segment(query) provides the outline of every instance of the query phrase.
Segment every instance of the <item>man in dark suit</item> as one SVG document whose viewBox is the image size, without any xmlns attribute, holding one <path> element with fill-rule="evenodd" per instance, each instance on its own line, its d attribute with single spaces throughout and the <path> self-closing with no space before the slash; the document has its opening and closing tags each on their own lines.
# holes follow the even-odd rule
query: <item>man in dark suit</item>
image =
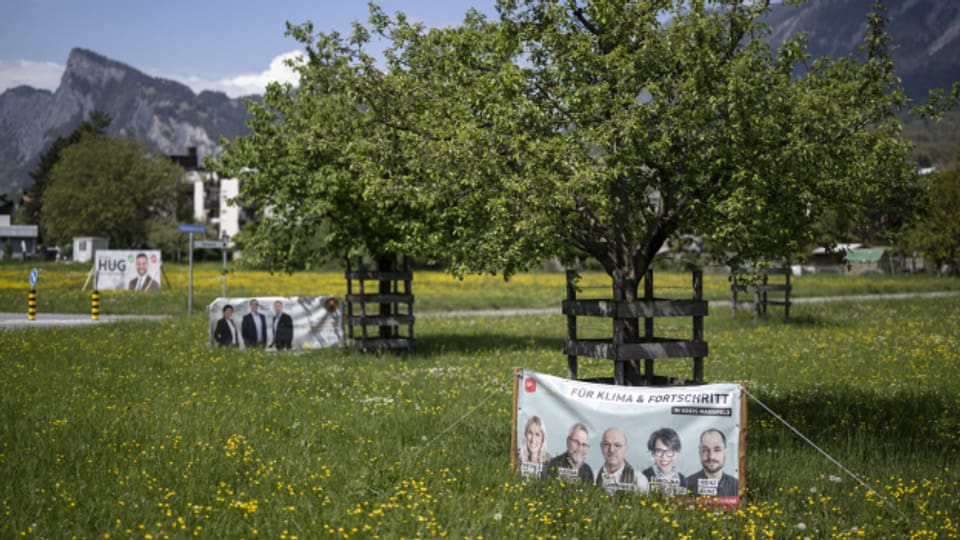
<svg viewBox="0 0 960 540">
<path fill-rule="evenodd" d="M 132 291 L 146 291 L 155 292 L 160 290 L 159 283 L 147 274 L 148 268 L 148 259 L 146 253 L 140 253 L 136 256 L 135 265 L 138 276 L 130 281 L 128 289 Z"/>
<path fill-rule="evenodd" d="M 221 346 L 230 346 L 234 347 L 238 346 L 238 333 L 233 320 L 232 321 L 233 307 L 228 303 L 223 309 L 223 317 L 217 321 L 214 336 L 215 341 Z"/>
<path fill-rule="evenodd" d="M 243 316 L 241 327 L 241 332 L 245 347 L 249 348 L 258 347 L 264 347 L 267 341 L 266 336 L 266 323 L 265 316 L 259 312 L 259 302 L 255 298 L 249 301 L 250 312 Z"/>
<path fill-rule="evenodd" d="M 701 434 L 699 452 L 703 469 L 687 477 L 687 485 L 695 495 L 714 497 L 734 497 L 739 496 L 739 483 L 738 478 L 723 472 L 727 451 L 726 435 L 718 429 L 711 428 L 706 430 Z"/>
<path fill-rule="evenodd" d="M 292 348 L 293 332 L 293 322 L 291 317 L 287 314 L 283 312 L 283 302 L 278 300 L 274 302 L 275 315 L 273 319 L 273 327 L 274 345 L 278 351 Z"/>
</svg>

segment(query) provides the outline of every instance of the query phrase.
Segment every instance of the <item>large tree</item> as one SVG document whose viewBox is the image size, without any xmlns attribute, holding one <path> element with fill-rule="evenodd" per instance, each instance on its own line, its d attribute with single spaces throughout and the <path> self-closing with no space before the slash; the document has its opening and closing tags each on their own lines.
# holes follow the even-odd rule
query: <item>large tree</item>
<svg viewBox="0 0 960 540">
<path fill-rule="evenodd" d="M 292 270 L 359 255 L 371 256 L 387 266 L 396 254 L 398 239 L 404 237 L 412 216 L 412 207 L 396 197 L 371 196 L 369 189 L 373 177 L 390 177 L 405 167 L 395 146 L 399 137 L 370 113 L 368 104 L 358 100 L 358 90 L 372 65 L 372 59 L 357 48 L 366 38 L 362 27 L 357 27 L 358 35 L 348 38 L 337 33 L 314 35 L 311 22 L 298 26 L 288 25 L 288 33 L 305 44 L 307 60 L 292 65 L 299 74 L 299 85 L 271 83 L 261 104 L 247 103 L 253 117 L 248 123 L 251 133 L 226 144 L 225 152 L 211 166 L 223 175 L 242 178 L 240 199 L 260 209 L 258 221 L 248 224 L 237 239 L 248 261 L 271 269 Z"/>
<path fill-rule="evenodd" d="M 101 236 L 109 238 L 111 246 L 119 248 L 137 248 L 149 244 L 149 233 L 158 222 L 168 222 L 176 216 L 179 187 L 183 172 L 166 157 L 152 155 L 144 143 L 131 139 L 90 135 L 63 149 L 58 160 L 49 173 L 40 218 L 41 227 L 46 231 L 48 242 L 66 245 L 76 236 Z"/>
<path fill-rule="evenodd" d="M 313 260 L 360 245 L 371 251 L 400 251 L 447 261 L 454 273 L 483 272 L 511 274 L 552 256 L 593 256 L 612 275 L 621 274 L 631 297 L 660 248 L 681 234 L 696 235 L 731 262 L 786 258 L 811 242 L 824 213 L 854 209 L 892 183 L 903 184 L 912 174 L 894 113 L 907 104 L 892 70 L 881 6 L 872 14 L 860 57 L 810 60 L 799 36 L 770 51 L 760 19 L 769 2 L 735 0 L 499 0 L 497 22 L 471 11 L 460 26 L 431 30 L 373 7 L 369 26 L 355 25 L 353 35 L 313 34 L 311 24 L 290 29 L 308 50 L 299 88 L 272 86 L 263 107 L 254 107 L 253 136 L 237 141 L 224 160 L 224 172 L 240 174 L 246 166 L 244 197 L 263 206 L 267 217 L 251 240 L 277 266 L 293 259 Z M 381 62 L 366 52 L 373 35 L 388 43 Z"/>
<path fill-rule="evenodd" d="M 36 168 L 29 173 L 34 182 L 24 194 L 18 216 L 18 220 L 23 223 L 40 225 L 40 218 L 44 197 L 44 192 L 48 184 L 50 173 L 59 160 L 64 149 L 78 142 L 83 138 L 90 135 L 99 136 L 104 135 L 111 122 L 109 115 L 98 111 L 93 111 L 88 120 L 84 121 L 65 137 L 59 137 L 40 155 Z M 45 231 L 41 226 L 40 237 L 45 239 Z"/>
<path fill-rule="evenodd" d="M 910 244 L 920 250 L 925 261 L 934 266 L 938 273 L 944 268 L 952 275 L 960 275 L 960 199 L 960 172 L 956 171 L 930 174 L 924 180 L 924 212 L 916 216 L 910 231 Z"/>
<path fill-rule="evenodd" d="M 681 233 L 699 236 L 731 262 L 787 258 L 812 240 L 824 211 L 848 208 L 913 175 L 894 113 L 907 103 L 891 67 L 881 7 L 872 16 L 860 57 L 809 60 L 798 37 L 771 52 L 759 19 L 768 2 L 660 0 L 500 0 L 498 23 L 471 12 L 461 27 L 427 31 L 375 11 L 372 25 L 395 45 L 387 51 L 387 75 L 365 95 L 386 124 L 398 126 L 414 173 L 378 184 L 383 193 L 403 192 L 428 203 L 444 226 L 423 237 L 411 237 L 409 248 L 453 258 L 456 269 L 510 273 L 548 256 L 585 253 L 597 259 L 610 274 L 621 274 L 631 295 L 660 248 Z"/>
</svg>

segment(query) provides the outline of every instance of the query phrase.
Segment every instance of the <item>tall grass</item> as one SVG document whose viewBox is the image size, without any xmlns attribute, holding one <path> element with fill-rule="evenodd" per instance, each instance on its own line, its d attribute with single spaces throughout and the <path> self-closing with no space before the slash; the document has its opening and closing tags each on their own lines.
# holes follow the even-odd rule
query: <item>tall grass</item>
<svg viewBox="0 0 960 540">
<path fill-rule="evenodd" d="M 438 271 L 416 271 L 413 280 L 416 312 L 481 309 L 524 308 L 559 308 L 566 293 L 565 274 L 544 272 L 518 275 L 505 282 L 497 276 L 469 276 L 462 280 Z M 37 286 L 38 316 L 48 313 L 89 313 L 92 286 L 88 279 L 91 265 L 76 263 L 5 263 L 0 266 L 0 312 L 26 312 L 30 267 L 39 266 L 40 278 Z M 903 292 L 960 291 L 960 280 L 920 274 L 911 276 L 849 276 L 833 274 L 812 274 L 792 278 L 793 297 L 806 297 Z M 347 284 L 342 271 L 305 272 L 272 274 L 264 271 L 239 270 L 229 267 L 226 276 L 226 291 L 229 296 L 298 295 L 346 295 Z M 101 313 L 106 314 L 186 314 L 188 306 L 187 294 L 190 278 L 187 264 L 164 263 L 161 292 L 149 294 L 119 290 L 101 291 Z M 219 263 L 195 264 L 193 280 L 193 307 L 200 310 L 222 294 L 224 286 L 222 269 Z M 655 286 L 657 296 L 688 299 L 692 293 L 690 273 L 656 273 Z M 611 280 L 606 274 L 585 271 L 579 284 L 581 297 L 608 298 L 611 294 Z M 704 279 L 704 297 L 710 300 L 731 300 L 730 283 L 726 274 L 705 274 Z"/>
<path fill-rule="evenodd" d="M 958 538 L 960 483 L 960 298 L 797 305 L 790 324 L 775 316 L 757 322 L 716 312 L 705 320 L 710 349 L 705 375 L 712 381 L 746 380 L 752 393 L 869 485 L 859 484 L 751 400 L 748 421 L 747 498 L 739 510 L 713 510 L 652 497 L 608 496 L 592 488 L 519 480 L 509 471 L 512 366 L 564 375 L 564 319 L 558 315 L 510 317 L 427 317 L 418 322 L 416 354 L 361 354 L 345 348 L 291 354 L 207 349 L 205 324 L 197 317 L 68 328 L 26 329 L 0 333 L 0 538 L 397 538 L 402 537 L 537 538 Z M 689 374 L 689 360 L 658 361 L 657 372 Z M 609 363 L 582 360 L 583 376 L 609 376 Z M 688 333 L 687 321 L 658 321 L 658 333 Z M 489 281 L 478 299 L 457 302 L 478 307 L 500 282 Z M 544 275 L 529 277 L 532 289 L 555 278 Z M 450 290 L 436 296 L 448 299 L 460 293 Z M 947 280 L 932 288 L 956 287 Z"/>
</svg>

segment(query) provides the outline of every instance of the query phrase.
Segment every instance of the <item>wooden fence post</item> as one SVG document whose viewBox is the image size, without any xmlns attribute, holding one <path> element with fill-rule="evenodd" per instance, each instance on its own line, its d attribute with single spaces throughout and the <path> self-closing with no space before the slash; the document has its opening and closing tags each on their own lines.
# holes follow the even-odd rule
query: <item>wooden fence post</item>
<svg viewBox="0 0 960 540">
<path fill-rule="evenodd" d="M 409 263 L 405 257 L 402 270 L 397 268 L 396 258 L 381 258 L 378 262 L 378 269 L 374 271 L 365 269 L 362 257 L 357 257 L 357 271 L 352 270 L 348 261 L 346 276 L 348 281 L 347 290 L 347 320 L 351 342 L 355 339 L 355 326 L 360 326 L 360 341 L 359 345 L 362 350 L 382 349 L 405 349 L 412 352 L 414 346 L 414 322 L 413 307 L 414 297 L 411 291 L 412 273 L 409 269 Z M 376 281 L 378 285 L 375 292 L 368 292 L 365 281 Z M 368 305 L 378 306 L 378 313 L 374 315 L 368 311 Z M 368 326 L 377 326 L 376 337 L 371 337 Z M 407 332 L 405 336 L 400 333 L 400 327 L 407 327 Z M 355 294 L 352 281 L 357 280 L 358 290 Z M 354 303 L 359 305 L 359 315 L 354 312 Z M 406 313 L 401 312 L 400 305 L 407 305 Z M 404 284 L 400 291 L 400 282 Z"/>
<path fill-rule="evenodd" d="M 579 356 L 606 359 L 613 362 L 613 383 L 618 384 L 643 384 L 648 385 L 669 384 L 669 380 L 655 375 L 654 368 L 656 359 L 669 358 L 693 358 L 693 381 L 703 383 L 703 359 L 708 355 L 708 345 L 703 339 L 703 317 L 708 314 L 708 303 L 703 300 L 701 271 L 693 274 L 693 299 L 668 300 L 655 298 L 653 272 L 649 271 L 645 276 L 644 297 L 631 301 L 627 301 L 622 276 L 618 271 L 613 274 L 613 296 L 612 300 L 578 299 L 572 271 L 567 273 L 567 296 L 563 304 L 563 312 L 567 317 L 567 340 L 564 347 L 568 365 L 568 376 L 577 378 Z M 656 317 L 672 317 L 690 316 L 693 322 L 693 334 L 690 340 L 655 337 L 655 323 Z M 578 336 L 576 318 L 581 316 L 612 318 L 612 335 L 610 339 L 583 339 Z M 638 323 L 640 318 L 644 319 L 643 335 L 627 335 L 628 321 Z M 643 359 L 643 374 L 638 368 Z"/>
<path fill-rule="evenodd" d="M 571 303 L 575 303 L 577 294 L 576 289 L 576 284 L 574 278 L 576 274 L 574 270 L 566 270 L 566 283 L 567 301 Z M 577 340 L 577 324 L 576 315 L 567 314 L 567 338 L 569 342 Z M 567 356 L 568 376 L 571 379 L 576 379 L 578 372 L 578 357 L 568 352 Z"/>
</svg>

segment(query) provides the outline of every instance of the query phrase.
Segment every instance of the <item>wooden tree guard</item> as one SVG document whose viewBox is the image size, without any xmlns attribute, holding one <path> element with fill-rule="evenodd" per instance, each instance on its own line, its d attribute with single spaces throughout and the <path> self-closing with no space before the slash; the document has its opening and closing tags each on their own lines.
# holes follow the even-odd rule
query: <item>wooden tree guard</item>
<svg viewBox="0 0 960 540">
<path fill-rule="evenodd" d="M 708 315 L 708 302 L 702 299 L 702 271 L 693 271 L 693 300 L 673 300 L 654 297 L 653 272 L 649 270 L 644 279 L 644 298 L 627 302 L 622 280 L 614 275 L 613 300 L 577 299 L 573 271 L 567 271 L 567 298 L 563 303 L 563 313 L 567 316 L 568 336 L 564 349 L 568 359 L 568 376 L 576 380 L 578 369 L 578 356 L 607 359 L 614 362 L 613 383 L 620 385 L 628 384 L 653 386 L 669 384 L 668 379 L 654 375 L 654 363 L 657 358 L 693 358 L 693 383 L 700 384 L 704 382 L 703 359 L 708 353 L 708 345 L 703 339 L 703 317 Z M 658 317 L 692 317 L 692 340 L 663 338 L 654 337 L 654 320 Z M 577 317 L 605 317 L 613 320 L 613 337 L 609 340 L 597 340 L 577 339 Z M 629 320 L 644 320 L 643 335 L 632 339 L 628 338 L 626 328 Z M 641 375 L 638 366 L 642 359 L 643 371 Z"/>
<path fill-rule="evenodd" d="M 789 267 L 773 268 L 762 271 L 759 284 L 746 283 L 737 277 L 749 272 L 745 269 L 739 269 L 733 273 L 731 289 L 733 298 L 732 303 L 733 318 L 736 318 L 737 310 L 739 306 L 751 306 L 754 310 L 755 319 L 766 315 L 768 305 L 779 305 L 784 307 L 784 321 L 789 320 L 789 312 L 791 304 L 790 296 L 792 288 L 791 283 L 791 272 Z M 782 273 L 786 280 L 782 283 L 769 283 L 769 275 L 778 275 Z M 753 301 L 737 299 L 740 292 L 753 293 Z M 781 293 L 785 294 L 783 300 L 773 300 L 768 297 L 769 292 Z"/>
<path fill-rule="evenodd" d="M 413 312 L 414 296 L 411 291 L 412 273 L 405 258 L 402 268 L 398 269 L 395 258 L 381 260 L 376 271 L 366 270 L 362 258 L 357 258 L 357 271 L 352 270 L 348 260 L 347 275 L 346 316 L 349 341 L 364 351 L 385 349 L 413 351 L 415 342 L 414 335 L 415 318 Z M 378 284 L 374 292 L 369 289 L 367 283 L 372 281 Z M 370 327 L 378 328 L 375 335 L 371 336 Z M 355 280 L 357 292 L 353 292 Z M 406 332 L 400 332 L 405 326 Z"/>
</svg>

